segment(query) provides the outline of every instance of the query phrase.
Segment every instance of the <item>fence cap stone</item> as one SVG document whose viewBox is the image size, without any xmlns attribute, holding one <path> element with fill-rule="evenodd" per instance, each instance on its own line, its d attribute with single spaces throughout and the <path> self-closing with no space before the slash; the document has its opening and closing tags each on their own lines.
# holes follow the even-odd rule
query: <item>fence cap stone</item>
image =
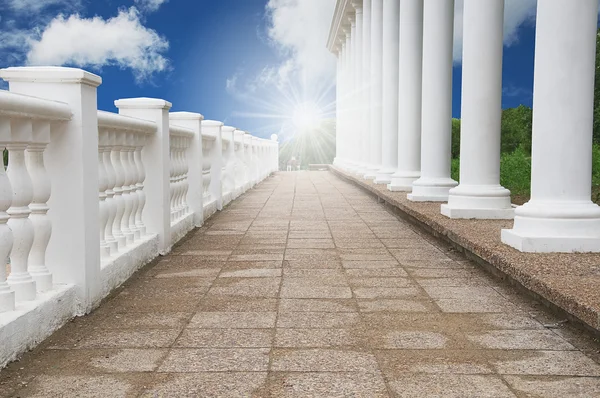
<svg viewBox="0 0 600 398">
<path fill-rule="evenodd" d="M 161 99 L 151 98 L 141 97 L 143 98 L 138 98 L 120 99 L 114 102 L 115 106 L 120 109 L 169 109 L 172 107 L 172 103 Z"/>
<path fill-rule="evenodd" d="M 102 78 L 99 76 L 81 69 L 75 68 L 47 66 L 32 66 L 28 67 L 11 67 L 0 70 L 0 77 L 6 81 L 11 82 L 28 82 L 51 83 L 76 83 L 88 85 L 93 87 L 97 87 L 102 84 Z"/>
<path fill-rule="evenodd" d="M 223 122 L 211 120 L 203 120 L 202 123 L 203 126 L 212 127 L 221 127 L 225 124 Z"/>
<path fill-rule="evenodd" d="M 169 114 L 170 119 L 181 120 L 204 120 L 204 116 L 203 115 L 199 113 L 189 112 L 173 112 Z"/>
</svg>

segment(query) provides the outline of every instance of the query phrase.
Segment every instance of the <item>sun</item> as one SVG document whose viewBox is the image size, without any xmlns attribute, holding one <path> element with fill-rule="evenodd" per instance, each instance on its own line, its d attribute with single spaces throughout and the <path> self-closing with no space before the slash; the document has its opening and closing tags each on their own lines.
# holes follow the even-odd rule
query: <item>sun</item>
<svg viewBox="0 0 600 398">
<path fill-rule="evenodd" d="M 292 118 L 291 120 L 293 125 L 299 133 L 309 132 L 319 128 L 324 120 L 324 112 L 313 102 L 304 102 L 296 105 L 293 111 Z"/>
</svg>

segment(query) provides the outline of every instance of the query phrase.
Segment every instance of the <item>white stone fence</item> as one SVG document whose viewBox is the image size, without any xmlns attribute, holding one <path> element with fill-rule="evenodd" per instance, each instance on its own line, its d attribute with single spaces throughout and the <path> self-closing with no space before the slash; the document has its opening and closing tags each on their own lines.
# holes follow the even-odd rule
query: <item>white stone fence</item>
<svg viewBox="0 0 600 398">
<path fill-rule="evenodd" d="M 123 99 L 115 102 L 119 114 L 97 110 L 97 89 L 102 81 L 100 77 L 79 69 L 51 67 L 24 67 L 0 70 L 0 77 L 9 82 L 9 91 L 0 90 L 0 147 L 8 152 L 8 168 L 0 167 L 0 262 L 0 367 L 43 340 L 72 317 L 88 313 L 137 270 L 158 256 L 168 253 L 174 244 L 216 212 L 275 171 L 278 163 L 278 142 L 252 136 L 220 122 L 203 120 L 202 114 L 185 112 L 168 113 L 172 105 L 165 100 L 145 98 Z"/>
</svg>

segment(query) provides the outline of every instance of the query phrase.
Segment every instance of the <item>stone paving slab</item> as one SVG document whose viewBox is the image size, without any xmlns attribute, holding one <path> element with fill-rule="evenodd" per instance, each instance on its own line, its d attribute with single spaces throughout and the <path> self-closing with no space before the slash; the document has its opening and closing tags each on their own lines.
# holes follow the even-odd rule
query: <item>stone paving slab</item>
<svg viewBox="0 0 600 398">
<path fill-rule="evenodd" d="M 205 226 L 189 234 L 172 252 L 139 272 L 97 310 L 66 325 L 43 344 L 0 372 L 0 397 L 467 397 L 588 397 L 600 395 L 600 344 L 588 335 L 560 321 L 537 303 L 482 271 L 479 267 L 394 216 L 363 190 L 327 172 L 277 173 L 208 220 Z"/>
<path fill-rule="evenodd" d="M 377 185 L 370 181 L 360 179 L 331 165 L 331 172 L 371 192 L 432 233 L 451 242 L 455 247 L 446 249 L 453 252 L 456 247 L 477 257 L 528 290 L 541 297 L 552 305 L 591 328 L 600 332 L 600 254 L 578 253 L 568 254 L 562 253 L 540 254 L 522 253 L 502 243 L 500 237 L 500 230 L 512 228 L 512 220 L 451 220 L 441 215 L 439 203 L 410 202 L 406 197 L 406 193 L 388 191 L 385 185 Z M 433 257 L 429 254 L 412 251 L 403 253 L 399 252 L 395 256 L 400 262 L 423 258 L 439 258 L 437 254 Z M 448 303 L 448 308 L 455 308 L 454 303 Z"/>
</svg>

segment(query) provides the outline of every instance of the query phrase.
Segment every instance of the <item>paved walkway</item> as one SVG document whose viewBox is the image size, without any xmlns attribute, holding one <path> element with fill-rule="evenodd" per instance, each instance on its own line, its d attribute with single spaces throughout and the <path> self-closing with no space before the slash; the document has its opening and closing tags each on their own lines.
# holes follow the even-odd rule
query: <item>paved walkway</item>
<svg viewBox="0 0 600 398">
<path fill-rule="evenodd" d="M 584 397 L 600 396 L 600 366 L 596 363 L 600 346 L 590 338 L 563 325 L 538 306 L 486 274 L 461 257 L 391 215 L 371 197 L 358 188 L 326 172 L 279 173 L 232 204 L 176 248 L 173 254 L 148 267 L 90 316 L 72 322 L 21 361 L 0 372 L 0 396 L 39 397 L 384 397 L 523 397 L 527 396 Z"/>
</svg>

